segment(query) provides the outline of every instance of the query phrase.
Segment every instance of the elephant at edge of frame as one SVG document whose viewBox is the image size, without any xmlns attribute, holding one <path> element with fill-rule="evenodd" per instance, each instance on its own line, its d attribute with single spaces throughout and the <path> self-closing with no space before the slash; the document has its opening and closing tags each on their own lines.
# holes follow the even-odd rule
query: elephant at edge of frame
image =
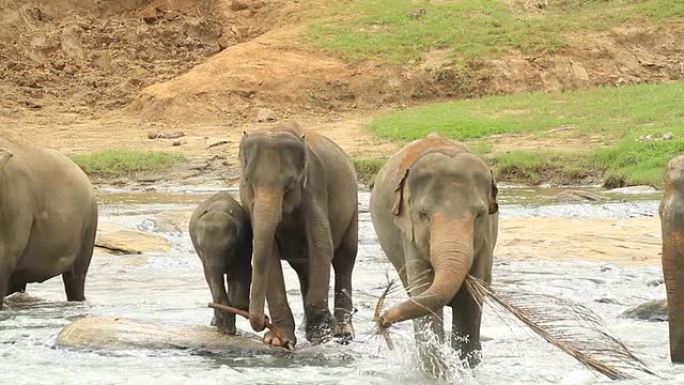
<svg viewBox="0 0 684 385">
<path fill-rule="evenodd" d="M 68 301 L 85 301 L 85 283 L 94 248 L 98 219 L 98 210 L 94 190 L 86 174 L 71 160 L 58 152 L 0 138 L 0 310 L 3 305 L 4 295 L 25 291 L 27 283 L 40 282 L 61 274 Z"/>
<path fill-rule="evenodd" d="M 684 363 L 684 155 L 679 155 L 670 160 L 667 166 L 664 194 L 659 209 L 659 214 L 661 222 L 662 238 L 662 265 L 667 296 L 670 353 L 671 361 L 680 364 Z"/>
</svg>

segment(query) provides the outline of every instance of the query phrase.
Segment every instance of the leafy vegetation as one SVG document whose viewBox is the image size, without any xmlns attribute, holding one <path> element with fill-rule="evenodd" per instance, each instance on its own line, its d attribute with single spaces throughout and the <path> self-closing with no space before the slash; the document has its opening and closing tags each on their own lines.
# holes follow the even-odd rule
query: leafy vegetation
<svg viewBox="0 0 684 385">
<path fill-rule="evenodd" d="M 577 137 L 595 136 L 602 139 L 604 145 L 573 152 L 559 151 L 549 148 L 539 151 L 515 151 L 492 154 L 494 164 L 502 178 L 537 183 L 543 180 L 570 181 L 585 177 L 595 172 L 603 173 L 608 185 L 660 184 L 664 175 L 664 166 L 670 158 L 684 150 L 684 82 L 654 85 L 639 85 L 615 88 L 598 88 L 571 92 L 519 94 L 433 104 L 382 115 L 371 122 L 369 129 L 377 135 L 402 141 L 425 137 L 429 132 L 437 132 L 447 137 L 459 140 L 469 140 L 472 148 L 487 148 L 490 135 L 528 134 L 543 138 L 553 138 L 560 131 L 569 131 Z"/>
<path fill-rule="evenodd" d="M 358 181 L 369 187 L 373 187 L 374 181 L 376 175 L 385 163 L 385 159 L 366 159 L 356 158 L 352 160 L 357 173 Z"/>
<path fill-rule="evenodd" d="M 133 172 L 162 170 L 167 169 L 184 160 L 181 155 L 158 152 L 151 152 L 132 150 L 109 150 L 99 152 L 83 154 L 76 154 L 70 157 L 77 164 L 89 175 L 114 176 L 127 174 Z"/>
</svg>

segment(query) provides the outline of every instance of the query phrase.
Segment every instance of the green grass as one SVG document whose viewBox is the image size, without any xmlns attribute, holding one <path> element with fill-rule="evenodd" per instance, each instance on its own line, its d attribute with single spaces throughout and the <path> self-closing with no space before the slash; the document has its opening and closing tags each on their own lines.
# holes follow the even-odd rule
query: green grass
<svg viewBox="0 0 684 385">
<path fill-rule="evenodd" d="M 666 84 L 629 86 L 616 88 L 597 88 L 586 90 L 552 93 L 527 93 L 462 100 L 428 105 L 382 115 L 371 122 L 369 129 L 379 136 L 392 139 L 411 140 L 424 137 L 433 131 L 455 139 L 483 138 L 490 135 L 538 132 L 564 127 L 571 127 L 579 132 L 618 138 L 631 133 L 650 134 L 672 129 L 684 121 L 684 82 Z"/>
<path fill-rule="evenodd" d="M 161 152 L 154 152 L 131 150 L 109 150 L 94 153 L 78 154 L 72 155 L 71 159 L 89 175 L 114 176 L 143 171 L 154 171 L 167 169 L 184 160 L 183 156 Z"/>
<path fill-rule="evenodd" d="M 354 158 L 353 163 L 357 173 L 358 180 L 365 185 L 372 188 L 374 184 L 374 180 L 376 175 L 385 163 L 387 161 L 384 159 L 370 159 Z"/>
<path fill-rule="evenodd" d="M 684 150 L 684 82 L 655 85 L 639 85 L 614 88 L 598 88 L 571 92 L 519 94 L 433 104 L 382 115 L 370 123 L 369 129 L 379 136 L 404 141 L 425 137 L 429 132 L 437 132 L 449 138 L 460 140 L 469 139 L 477 153 L 479 148 L 487 149 L 489 135 L 530 134 L 548 138 L 558 134 L 553 129 L 568 126 L 576 137 L 599 136 L 609 143 L 608 147 L 590 148 L 580 152 L 554 151 L 553 147 L 540 151 L 515 151 L 490 155 L 501 177 L 505 179 L 538 183 L 542 181 L 571 182 L 584 178 L 593 173 L 603 173 L 606 185 L 662 184 L 665 164 L 673 156 Z M 658 138 L 669 132 L 674 133 L 674 139 L 666 141 L 639 141 L 639 136 L 648 135 Z"/>
<path fill-rule="evenodd" d="M 569 34 L 576 32 L 606 31 L 616 26 L 631 22 L 647 21 L 657 23 L 670 18 L 684 16 L 684 2 L 667 0 L 578 0 L 550 1 L 550 7 L 543 13 L 525 11 L 521 8 L 510 7 L 500 0 L 463 0 L 438 2 L 423 0 L 350 0 L 329 7 L 325 16 L 311 23 L 305 34 L 313 45 L 351 61 L 361 61 L 371 59 L 394 63 L 406 63 L 412 60 L 419 60 L 422 53 L 435 49 L 451 49 L 453 63 L 460 64 L 483 58 L 496 56 L 514 49 L 524 51 L 555 51 L 569 44 Z M 412 17 L 408 15 L 418 9 L 424 9 L 425 13 L 419 17 Z"/>
</svg>

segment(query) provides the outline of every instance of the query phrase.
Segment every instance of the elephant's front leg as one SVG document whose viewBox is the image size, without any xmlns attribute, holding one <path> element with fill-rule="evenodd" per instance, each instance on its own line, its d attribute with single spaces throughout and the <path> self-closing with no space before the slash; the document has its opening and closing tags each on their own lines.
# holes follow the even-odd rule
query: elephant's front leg
<svg viewBox="0 0 684 385">
<path fill-rule="evenodd" d="M 304 300 L 306 323 L 306 339 L 313 343 L 320 343 L 330 338 L 336 323 L 329 309 L 328 299 L 331 265 L 334 252 L 329 222 L 320 208 L 315 207 L 309 210 L 309 215 L 305 216 L 307 221 L 306 228 L 309 256 L 309 272 L 308 276 L 309 286 Z"/>
<path fill-rule="evenodd" d="M 481 350 L 480 333 L 482 309 L 480 306 L 464 285 L 463 285 L 450 304 L 452 308 L 452 326 L 451 345 L 454 350 L 459 351 L 461 360 L 467 362 L 469 367 L 473 368 L 479 364 L 481 360 Z M 474 262 L 470 272 L 470 274 L 482 280 L 488 285 L 492 282 L 491 273 L 493 257 L 493 249 L 488 249 L 483 251 L 474 258 Z"/>
<path fill-rule="evenodd" d="M 479 305 L 465 287 L 462 287 L 455 297 L 451 304 L 452 308 L 453 320 L 451 340 L 451 345 L 454 350 L 460 352 L 460 356 L 461 360 L 467 362 L 470 368 L 477 366 L 481 360 L 480 328 L 482 311 Z"/>
<path fill-rule="evenodd" d="M 267 292 L 267 302 L 272 323 L 280 328 L 288 340 L 282 341 L 276 337 L 270 332 L 266 332 L 264 338 L 264 342 L 270 344 L 280 346 L 286 346 L 291 345 L 293 348 L 296 343 L 295 328 L 294 318 L 287 300 L 286 287 L 285 288 L 283 273 L 277 246 L 275 244 L 274 249 L 277 258 L 273 258 L 275 264 L 269 269 L 269 284 Z"/>
<path fill-rule="evenodd" d="M 213 302 L 221 305 L 228 306 L 232 305 L 229 301 L 224 283 L 224 278 L 223 269 L 219 267 L 209 265 L 203 261 L 205 277 L 211 292 Z M 215 309 L 212 324 L 217 326 L 220 332 L 232 335 L 236 334 L 235 318 L 234 314 L 228 313 Z"/>
</svg>

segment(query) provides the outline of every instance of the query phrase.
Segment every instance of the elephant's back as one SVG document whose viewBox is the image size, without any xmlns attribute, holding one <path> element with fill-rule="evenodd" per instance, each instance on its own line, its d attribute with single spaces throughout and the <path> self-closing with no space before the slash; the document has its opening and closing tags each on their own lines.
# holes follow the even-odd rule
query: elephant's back
<svg viewBox="0 0 684 385">
<path fill-rule="evenodd" d="M 327 197 L 328 215 L 335 248 L 339 245 L 344 235 L 357 218 L 358 206 L 358 184 L 355 169 L 349 157 L 343 149 L 330 139 L 314 132 L 307 132 L 306 139 L 309 147 L 319 160 L 323 168 L 323 176 L 327 189 Z"/>
<path fill-rule="evenodd" d="M 0 147 L 8 149 L 15 155 L 7 166 L 7 175 L 8 179 L 21 178 L 27 182 L 34 193 L 47 199 L 59 198 L 63 203 L 81 207 L 88 207 L 94 205 L 94 190 L 89 179 L 82 169 L 66 156 L 56 151 L 39 147 L 33 145 L 15 142 L 0 138 Z"/>
</svg>

